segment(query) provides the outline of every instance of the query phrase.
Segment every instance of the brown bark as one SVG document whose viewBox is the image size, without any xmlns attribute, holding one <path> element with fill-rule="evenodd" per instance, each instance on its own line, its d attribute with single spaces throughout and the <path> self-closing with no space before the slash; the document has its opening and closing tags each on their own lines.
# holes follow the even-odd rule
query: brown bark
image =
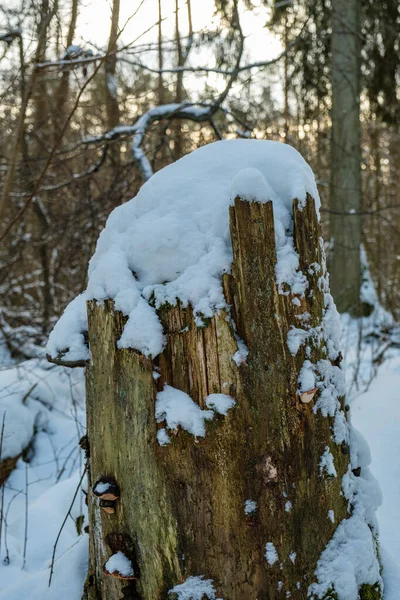
<svg viewBox="0 0 400 600">
<path fill-rule="evenodd" d="M 184 67 L 185 59 L 182 47 L 179 23 L 179 0 L 175 0 L 175 37 L 177 56 L 177 68 Z M 180 121 L 178 120 L 174 127 L 174 155 L 175 161 L 183 156 L 182 142 L 182 134 Z M 178 104 L 182 102 L 183 98 L 183 72 L 178 71 L 176 80 L 175 101 Z"/>
<path fill-rule="evenodd" d="M 107 51 L 107 57 L 105 61 L 106 92 L 107 125 L 110 130 L 119 124 L 120 114 L 116 90 L 116 84 L 115 80 L 117 60 L 116 47 L 118 36 L 118 28 L 120 8 L 120 0 L 113 0 L 112 7 L 112 12 L 110 33 Z"/>
<path fill-rule="evenodd" d="M 159 71 L 158 76 L 158 104 L 161 105 L 165 103 L 164 96 L 164 86 L 162 68 L 163 70 L 163 59 L 162 36 L 162 4 L 161 0 L 158 0 L 158 67 Z"/>
<path fill-rule="evenodd" d="M 38 253 L 42 271 L 43 289 L 43 294 L 42 305 L 43 309 L 42 316 L 42 330 L 45 335 L 48 330 L 49 322 L 52 311 L 52 299 L 50 265 L 50 253 L 48 236 L 50 222 L 45 208 L 44 207 L 47 202 L 47 195 L 44 191 L 41 195 L 40 200 L 35 198 L 33 202 L 33 210 L 37 218 Z M 49 124 L 49 102 L 47 84 L 44 73 L 38 73 L 36 87 L 34 88 L 33 95 L 35 111 L 36 149 L 37 155 L 46 155 L 48 152 L 49 141 L 51 136 Z M 39 35 L 44 30 L 44 42 L 41 48 L 41 52 L 38 56 L 38 62 L 43 63 L 45 60 L 47 49 L 47 42 L 50 23 L 48 16 L 50 8 L 48 0 L 43 0 L 41 7 L 41 21 L 38 31 Z M 25 159 L 25 168 L 29 168 L 28 161 L 29 157 L 27 152 Z M 34 173 L 31 166 L 31 187 L 33 188 L 32 176 Z"/>
<path fill-rule="evenodd" d="M 238 347 L 233 326 L 224 310 L 197 328 L 190 308 L 167 306 L 157 310 L 168 339 L 164 352 L 153 361 L 130 349 L 118 350 L 116 345 L 126 320 L 108 300 L 103 307 L 91 301 L 88 306 L 91 359 L 87 371 L 87 409 L 90 452 L 89 467 L 89 489 L 102 477 L 114 477 L 121 491 L 112 515 L 101 510 L 97 496 L 89 492 L 90 550 L 91 560 L 85 595 L 88 600 L 130 598 L 165 600 L 169 589 L 194 574 L 213 579 L 218 595 L 226 600 L 274 600 L 280 598 L 279 581 L 295 600 L 305 600 L 319 557 L 336 528 L 327 517 L 328 510 L 334 510 L 337 523 L 347 515 L 347 504 L 341 493 L 341 479 L 348 466 L 347 450 L 331 442 L 332 419 L 313 413 L 314 400 L 306 404 L 299 399 L 297 379 L 306 355 L 303 346 L 294 358 L 287 347 L 287 335 L 292 325 L 299 326 L 298 316 L 308 311 L 312 327 L 321 323 L 324 300 L 315 270 L 310 274 L 310 263 L 322 264 L 319 225 L 311 197 L 302 212 L 294 201 L 295 244 L 312 292 L 295 307 L 292 294 L 280 294 L 275 283 L 276 256 L 272 204 L 249 203 L 238 198 L 230 211 L 231 233 L 234 257 L 231 275 L 224 275 L 224 292 L 240 337 L 245 341 L 249 352 L 246 363 L 238 367 L 232 359 Z M 206 395 L 213 393 L 230 394 L 237 402 L 226 416 L 217 416 L 208 424 L 206 437 L 197 439 L 180 428 L 168 446 L 158 446 L 154 396 L 166 383 L 185 392 L 204 409 Z M 131 560 L 138 578 L 130 582 L 104 575 L 103 565 L 109 556 L 121 549 Z M 337 478 L 321 477 L 318 463 L 327 445 L 334 457 Z M 274 566 L 266 563 L 265 543 L 274 543 L 280 559 Z M 310 360 L 315 363 L 324 356 L 323 345 L 312 347 Z M 246 516 L 243 505 L 248 498 L 257 502 L 257 512 Z M 294 551 L 297 555 L 294 564 L 288 556 Z M 291 501 L 292 510 L 288 512 L 286 502 Z M 161 377 L 153 379 L 155 368 Z"/>
</svg>

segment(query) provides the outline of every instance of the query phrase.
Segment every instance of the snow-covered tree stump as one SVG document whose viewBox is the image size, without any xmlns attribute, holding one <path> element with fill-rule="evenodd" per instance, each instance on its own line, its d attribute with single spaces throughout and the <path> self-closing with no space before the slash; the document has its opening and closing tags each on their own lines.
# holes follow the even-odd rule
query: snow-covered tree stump
<svg viewBox="0 0 400 600">
<path fill-rule="evenodd" d="M 224 275 L 224 292 L 232 312 L 223 311 L 198 326 L 190 308 L 165 306 L 158 310 L 168 341 L 165 351 L 154 361 L 133 350 L 116 348 L 126 320 L 109 301 L 103 306 L 89 303 L 89 336 L 92 358 L 87 371 L 88 423 L 91 485 L 106 475 L 116 480 L 121 491 L 113 514 L 104 513 L 95 494 L 89 494 L 91 534 L 91 569 L 87 586 L 88 597 L 105 599 L 138 598 L 145 600 L 166 599 L 171 588 L 197 574 L 213 580 L 217 596 L 229 600 L 282 598 L 290 590 L 292 598 L 306 598 L 320 556 L 340 521 L 347 517 L 347 501 L 341 493 L 342 478 L 349 467 L 349 447 L 345 439 L 338 445 L 332 439 L 335 417 L 325 417 L 314 407 L 325 390 L 323 372 L 319 389 L 311 368 L 298 383 L 306 359 L 315 365 L 321 360 L 327 363 L 327 339 L 324 335 L 324 296 L 320 230 L 311 198 L 301 211 L 294 201 L 294 238 L 302 269 L 308 279 L 308 292 L 303 300 L 290 293 L 279 293 L 275 275 L 276 254 L 272 203 L 247 202 L 238 197 L 229 213 L 234 257 L 231 275 Z M 103 566 L 109 555 L 121 551 L 130 559 L 137 579 L 128 580 L 104 575 Z M 157 427 L 155 412 L 158 402 L 160 417 L 169 415 L 182 393 L 189 395 L 187 413 L 171 419 L 168 434 L 163 420 Z M 310 336 L 309 345 L 302 343 L 310 330 L 320 330 L 320 342 Z M 235 405 L 225 413 L 224 398 L 221 394 L 235 399 Z M 169 397 L 156 396 L 168 386 Z M 369 591 L 361 598 L 379 598 Z M 209 410 L 215 401 L 217 415 Z M 307 376 L 314 379 L 307 390 Z"/>
<path fill-rule="evenodd" d="M 278 600 L 282 599 L 381 600 L 381 590 L 374 511 L 379 500 L 368 467 L 368 452 L 360 436 L 350 426 L 345 416 L 343 375 L 338 347 L 339 318 L 329 291 L 318 215 L 318 194 L 311 171 L 297 152 L 280 143 L 241 140 L 205 146 L 152 177 L 133 201 L 115 210 L 102 234 L 90 266 L 88 291 L 69 306 L 49 341 L 50 358 L 71 364 L 87 360 L 87 388 L 90 564 L 85 589 L 85 600 L 217 600 Z M 84 336 L 87 299 L 89 354 Z"/>
</svg>

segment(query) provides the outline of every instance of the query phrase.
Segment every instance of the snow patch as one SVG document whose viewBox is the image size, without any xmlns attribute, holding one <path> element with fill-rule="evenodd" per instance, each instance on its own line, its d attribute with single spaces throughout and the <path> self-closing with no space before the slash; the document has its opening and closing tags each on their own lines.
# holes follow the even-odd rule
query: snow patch
<svg viewBox="0 0 400 600">
<path fill-rule="evenodd" d="M 8 398 L 0 401 L 0 435 L 4 420 L 4 430 L 2 438 L 0 442 L 1 450 L 0 461 L 10 457 L 16 457 L 28 446 L 33 437 L 34 432 L 35 414 L 17 399 Z"/>
<path fill-rule="evenodd" d="M 87 297 L 86 293 L 82 293 L 75 298 L 65 309 L 63 314 L 54 327 L 49 337 L 47 348 L 47 352 L 52 358 L 56 358 L 62 354 L 64 361 L 71 361 L 88 360 L 90 355 L 88 347 L 85 342 L 84 334 L 87 330 L 87 309 L 86 307 Z"/>
<path fill-rule="evenodd" d="M 110 573 L 118 572 L 120 574 L 125 577 L 130 577 L 134 576 L 134 572 L 131 561 L 129 560 L 123 552 L 119 551 L 112 555 L 104 565 L 105 569 Z"/>
<path fill-rule="evenodd" d="M 177 429 L 178 425 L 196 437 L 205 437 L 205 420 L 212 420 L 214 416 L 214 412 L 210 410 L 203 410 L 192 400 L 188 394 L 169 385 L 165 385 L 164 390 L 156 395 L 155 415 L 157 422 L 165 421 L 169 429 Z"/>
<path fill-rule="evenodd" d="M 288 513 L 292 511 L 292 502 L 288 500 L 285 504 L 285 512 L 289 512 Z"/>
<path fill-rule="evenodd" d="M 204 600 L 205 597 L 209 600 L 223 600 L 216 598 L 216 593 L 212 579 L 204 579 L 204 576 L 190 576 L 184 583 L 174 586 L 167 594 L 177 593 L 178 600 Z"/>
<path fill-rule="evenodd" d="M 262 173 L 257 168 L 249 168 L 243 169 L 233 178 L 231 186 L 230 195 L 231 204 L 233 205 L 236 197 L 249 201 L 264 202 L 272 201 L 272 198 L 276 196 L 271 187 L 267 182 Z"/>
<path fill-rule="evenodd" d="M 105 493 L 109 488 L 110 487 L 110 483 L 108 482 L 102 482 L 100 481 L 96 483 L 93 489 L 93 490 L 96 495 L 100 495 Z"/>
<path fill-rule="evenodd" d="M 157 440 L 159 444 L 159 445 L 164 446 L 168 445 L 171 441 L 169 436 L 165 428 L 162 428 L 157 431 Z"/>
<path fill-rule="evenodd" d="M 207 408 L 211 409 L 222 415 L 226 415 L 229 409 L 235 406 L 236 402 L 233 398 L 228 395 L 222 394 L 209 394 L 206 399 L 206 404 Z"/>
<path fill-rule="evenodd" d="M 311 585 L 308 591 L 308 595 L 314 595 L 319 599 L 324 598 L 329 590 L 335 590 L 339 600 L 357 600 L 359 596 L 358 591 L 362 584 L 382 584 L 375 549 L 375 542 L 369 526 L 356 514 L 340 523 L 318 562 L 316 572 L 318 582 Z"/>
<path fill-rule="evenodd" d="M 328 477 L 336 477 L 337 473 L 334 464 L 334 459 L 332 455 L 328 446 L 326 446 L 324 453 L 321 457 L 319 464 L 319 471 L 321 476 L 325 471 Z"/>
<path fill-rule="evenodd" d="M 238 348 L 237 352 L 233 355 L 232 359 L 238 367 L 246 363 L 248 355 L 248 349 L 243 340 L 241 339 L 236 335 L 235 334 L 236 343 L 237 341 Z"/>
<path fill-rule="evenodd" d="M 300 392 L 305 392 L 311 390 L 315 387 L 315 375 L 314 373 L 315 367 L 309 360 L 305 360 L 302 367 L 298 378 L 299 388 Z"/>
<path fill-rule="evenodd" d="M 271 541 L 266 544 L 265 551 L 265 556 L 267 561 L 270 566 L 274 565 L 279 559 L 278 554 L 274 545 Z"/>
<path fill-rule="evenodd" d="M 255 512 L 257 508 L 257 503 L 254 501 L 250 499 L 249 499 L 245 501 L 244 507 L 244 511 L 246 515 L 248 515 Z"/>
</svg>

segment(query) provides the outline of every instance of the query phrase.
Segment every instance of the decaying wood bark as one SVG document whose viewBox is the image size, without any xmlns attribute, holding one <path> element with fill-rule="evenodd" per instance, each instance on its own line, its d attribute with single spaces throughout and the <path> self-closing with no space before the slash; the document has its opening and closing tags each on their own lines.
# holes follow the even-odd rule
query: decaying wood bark
<svg viewBox="0 0 400 600">
<path fill-rule="evenodd" d="M 310 284 L 305 298 L 293 303 L 294 295 L 279 293 L 275 280 L 276 254 L 272 203 L 250 203 L 237 198 L 230 212 L 233 257 L 232 274 L 223 276 L 224 293 L 231 312 L 223 310 L 197 327 L 190 307 L 164 306 L 158 312 L 168 339 L 164 352 L 152 361 L 134 350 L 116 348 L 126 319 L 108 301 L 101 305 L 91 301 L 88 306 L 91 360 L 87 368 L 87 422 L 90 453 L 89 472 L 90 564 L 84 597 L 89 600 L 115 600 L 119 599 L 166 600 L 170 589 L 192 575 L 213 579 L 218 598 L 229 600 L 276 600 L 290 590 L 293 600 L 306 599 L 308 586 L 312 583 L 318 558 L 337 527 L 326 516 L 333 509 L 337 523 L 347 516 L 347 504 L 341 492 L 341 480 L 349 462 L 348 447 L 337 445 L 331 440 L 333 420 L 314 413 L 313 408 L 318 394 L 308 402 L 302 402 L 298 393 L 298 375 L 306 356 L 304 346 L 292 357 L 286 339 L 291 326 L 299 327 L 299 317 L 308 311 L 312 327 L 321 323 L 324 301 L 316 270 L 309 268 L 314 262 L 322 266 L 320 229 L 311 197 L 302 211 L 294 200 L 295 245 L 300 257 L 300 265 Z M 237 403 L 225 416 L 218 416 L 208 423 L 206 437 L 197 439 L 180 428 L 166 447 L 158 445 L 154 398 L 166 383 L 185 392 L 204 409 L 206 395 L 213 393 L 230 394 Z M 102 476 L 116 479 L 121 495 L 115 502 L 115 512 L 110 514 L 102 510 L 91 488 Z M 137 580 L 123 580 L 103 573 L 105 560 L 119 550 L 131 559 Z M 319 462 L 327 445 L 334 457 L 337 478 L 320 476 Z M 247 361 L 238 366 L 232 358 L 238 350 L 238 335 L 248 347 Z M 274 544 L 279 557 L 275 564 L 268 564 L 265 555 L 267 541 Z M 312 345 L 310 361 L 326 358 L 322 341 L 320 346 Z M 256 511 L 246 516 L 243 505 L 249 498 L 257 503 Z"/>
</svg>

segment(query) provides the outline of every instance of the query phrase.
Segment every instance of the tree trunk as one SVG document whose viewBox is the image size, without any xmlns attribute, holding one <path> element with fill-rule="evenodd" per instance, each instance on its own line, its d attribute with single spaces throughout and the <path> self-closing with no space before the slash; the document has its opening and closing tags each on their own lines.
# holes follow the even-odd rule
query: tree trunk
<svg viewBox="0 0 400 600">
<path fill-rule="evenodd" d="M 313 410 L 318 393 L 309 403 L 298 393 L 298 376 L 307 354 L 303 344 L 293 356 L 286 342 L 292 327 L 323 327 L 324 293 L 319 278 L 325 271 L 320 229 L 311 197 L 302 211 L 294 200 L 294 239 L 303 273 L 307 274 L 310 292 L 302 299 L 280 292 L 275 282 L 276 255 L 272 203 L 251 203 L 237 198 L 229 211 L 233 251 L 232 275 L 224 275 L 223 286 L 230 313 L 223 310 L 198 327 L 190 307 L 165 306 L 157 310 L 168 339 L 164 352 L 154 360 L 128 349 L 118 350 L 116 345 L 126 320 L 110 300 L 101 305 L 91 301 L 88 306 L 91 359 L 87 369 L 87 401 L 89 464 L 90 567 L 84 595 L 87 600 L 115 600 L 120 599 L 165 600 L 173 587 L 193 575 L 213 579 L 218 598 L 229 600 L 276 600 L 290 590 L 294 600 L 306 599 L 318 559 L 337 527 L 326 515 L 333 509 L 337 523 L 347 517 L 347 503 L 341 492 L 342 477 L 349 467 L 348 446 L 332 442 L 333 419 Z M 230 395 L 237 403 L 225 416 L 219 415 L 207 424 L 206 436 L 197 439 L 179 427 L 167 445 L 158 445 L 154 398 L 167 384 L 186 393 L 204 410 L 206 396 L 215 393 Z M 101 508 L 92 487 L 105 476 L 118 483 L 121 497 L 114 502 L 115 512 L 110 515 Z M 105 574 L 102 567 L 109 557 L 121 550 L 131 561 L 137 579 L 126 580 Z M 328 445 L 334 458 L 337 477 L 321 476 L 320 459 Z M 326 341 L 309 345 L 309 360 L 314 363 L 326 356 Z M 278 560 L 265 559 L 268 542 L 276 548 Z M 253 510 L 245 510 L 245 501 L 254 501 Z M 239 336 L 249 349 L 246 359 Z"/>
<path fill-rule="evenodd" d="M 162 74 L 163 66 L 163 59 L 162 36 L 162 4 L 161 0 L 158 0 L 158 67 L 159 71 L 158 76 L 158 104 L 160 105 L 164 104 L 164 91 L 163 72 Z"/>
<path fill-rule="evenodd" d="M 47 192 L 42 192 L 39 197 L 34 199 L 32 206 L 37 222 L 37 236 L 38 258 L 41 266 L 43 287 L 42 292 L 42 310 L 41 326 L 43 334 L 47 335 L 51 315 L 53 298 L 51 282 L 49 238 L 50 220 L 46 209 L 47 199 Z M 37 84 L 33 92 L 35 115 L 36 142 L 34 150 L 34 155 L 48 157 L 51 134 L 49 119 L 49 96 L 46 78 L 44 74 L 39 73 L 37 77 Z M 41 21 L 38 27 L 38 36 L 44 34 L 44 42 L 41 48 L 41 52 L 38 56 L 40 64 L 46 60 L 47 42 L 49 36 L 50 22 L 49 16 L 50 8 L 48 0 L 43 0 L 41 7 Z M 28 145 L 24 142 L 25 163 L 24 168 L 29 166 L 31 171 L 30 181 L 33 188 L 36 170 L 28 153 Z"/>
<path fill-rule="evenodd" d="M 53 122 L 54 124 L 54 141 L 56 142 L 58 139 L 65 121 L 65 108 L 69 98 L 70 86 L 70 70 L 67 68 L 62 71 L 61 81 L 55 91 L 55 109 L 56 117 Z M 72 45 L 74 40 L 78 14 L 78 0 L 72 0 L 71 5 L 71 16 L 67 35 L 66 48 Z"/>
<path fill-rule="evenodd" d="M 332 5 L 332 155 L 330 235 L 332 248 L 330 268 L 332 292 L 339 312 L 349 311 L 355 313 L 359 311 L 360 284 L 361 280 L 360 249 L 362 230 L 361 214 L 350 214 L 360 212 L 362 208 L 361 181 L 361 141 L 360 110 L 360 77 L 361 41 L 360 0 L 336 0 Z"/>
<path fill-rule="evenodd" d="M 117 50 L 118 28 L 120 8 L 120 0 L 113 0 L 112 7 L 112 13 L 110 33 L 107 51 L 107 57 L 105 60 L 106 92 L 107 125 L 110 130 L 119 125 L 120 116 L 119 105 L 117 96 L 116 81 Z"/>
</svg>

